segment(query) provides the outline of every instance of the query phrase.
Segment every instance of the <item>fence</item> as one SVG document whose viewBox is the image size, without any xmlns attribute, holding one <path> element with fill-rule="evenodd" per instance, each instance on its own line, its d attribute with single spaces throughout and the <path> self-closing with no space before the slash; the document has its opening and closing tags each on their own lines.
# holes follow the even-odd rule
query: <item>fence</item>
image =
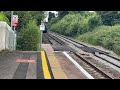
<svg viewBox="0 0 120 90">
<path fill-rule="evenodd" d="M 16 42 L 16 33 L 14 36 L 14 31 L 10 29 L 12 28 L 5 22 L 1 21 L 0 21 L 0 51 L 4 50 L 8 50 L 12 51 L 16 49 L 15 48 L 16 43 L 13 42 Z"/>
</svg>

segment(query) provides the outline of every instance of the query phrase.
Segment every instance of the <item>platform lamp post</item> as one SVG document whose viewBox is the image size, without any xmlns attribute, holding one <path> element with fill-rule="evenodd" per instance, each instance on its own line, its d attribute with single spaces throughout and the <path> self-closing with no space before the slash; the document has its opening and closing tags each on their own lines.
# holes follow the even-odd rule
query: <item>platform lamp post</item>
<svg viewBox="0 0 120 90">
<path fill-rule="evenodd" d="M 11 30 L 13 26 L 14 28 L 13 32 L 14 30 L 14 38 L 13 45 L 14 49 L 13 49 L 15 52 L 16 48 L 16 36 L 15 32 L 16 34 L 15 27 L 19 26 L 18 25 L 18 15 L 13 15 L 13 11 L 11 11 Z"/>
<path fill-rule="evenodd" d="M 13 11 L 11 11 L 11 30 L 12 28 L 12 21 L 13 15 Z"/>
<path fill-rule="evenodd" d="M 13 23 L 13 11 L 11 11 L 11 29 L 12 31 Z M 13 47 L 16 47 L 14 45 L 15 39 L 13 42 Z M 13 48 L 13 50 L 14 50 L 14 49 Z"/>
<path fill-rule="evenodd" d="M 40 49 L 42 52 L 42 36 L 44 29 L 45 31 L 45 26 L 43 21 L 41 21 L 40 29 L 41 33 L 40 37 L 41 35 L 40 40 Z"/>
</svg>

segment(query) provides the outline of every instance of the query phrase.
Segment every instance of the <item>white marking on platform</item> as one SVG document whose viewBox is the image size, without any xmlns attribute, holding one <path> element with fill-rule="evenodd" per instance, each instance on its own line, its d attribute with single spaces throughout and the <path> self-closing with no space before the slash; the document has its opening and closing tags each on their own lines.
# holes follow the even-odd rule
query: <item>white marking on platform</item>
<svg viewBox="0 0 120 90">
<path fill-rule="evenodd" d="M 77 68 L 81 71 L 82 71 L 82 72 L 86 77 L 90 79 L 95 79 L 85 70 L 72 58 L 65 52 L 62 52 L 66 55 L 67 59 L 68 57 L 70 61 L 75 64 Z"/>
</svg>

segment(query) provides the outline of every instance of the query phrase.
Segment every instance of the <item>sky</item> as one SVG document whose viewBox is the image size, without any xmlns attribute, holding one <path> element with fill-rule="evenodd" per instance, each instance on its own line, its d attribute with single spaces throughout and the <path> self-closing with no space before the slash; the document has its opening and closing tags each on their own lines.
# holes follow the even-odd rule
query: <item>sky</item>
<svg viewBox="0 0 120 90">
<path fill-rule="evenodd" d="M 53 11 L 48 11 L 56 14 L 59 12 Z"/>
</svg>

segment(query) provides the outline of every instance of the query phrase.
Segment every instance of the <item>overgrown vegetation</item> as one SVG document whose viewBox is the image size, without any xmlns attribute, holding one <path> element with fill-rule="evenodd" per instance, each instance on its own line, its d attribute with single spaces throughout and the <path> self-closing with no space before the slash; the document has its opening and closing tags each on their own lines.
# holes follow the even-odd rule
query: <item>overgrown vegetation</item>
<svg viewBox="0 0 120 90">
<path fill-rule="evenodd" d="M 9 19 L 7 18 L 3 12 L 1 12 L 0 15 L 0 21 L 4 21 L 8 24 L 10 25 Z"/>
<path fill-rule="evenodd" d="M 40 38 L 39 26 L 41 22 L 41 21 L 44 17 L 44 12 L 42 11 L 14 11 L 14 15 L 18 15 L 18 27 L 16 27 L 17 35 L 17 50 L 26 50 L 24 51 L 28 50 L 32 51 L 32 50 L 34 51 L 39 50 Z M 11 11 L 0 11 L 3 13 L 1 14 L 0 15 L 1 16 L 3 17 L 3 14 L 9 19 L 3 18 L 0 20 L 6 20 L 6 22 L 8 22 L 7 20 L 11 20 Z"/>
<path fill-rule="evenodd" d="M 18 35 L 17 45 L 17 49 L 19 50 L 23 50 L 34 51 L 39 50 L 40 46 L 40 37 L 39 26 L 43 17 L 44 17 L 43 14 L 43 12 L 41 11 L 17 11 L 14 13 L 18 15 L 20 19 L 19 20 L 19 24 L 18 29 L 17 27 L 19 34 L 18 32 L 19 37 Z"/>
<path fill-rule="evenodd" d="M 104 26 L 96 27 L 92 32 L 88 32 L 84 34 L 77 37 L 77 39 L 88 43 L 100 46 L 104 46 L 102 47 L 106 48 L 110 50 L 114 50 L 113 51 L 120 55 L 120 25 L 116 25 L 114 26 L 110 27 L 112 26 Z"/>
<path fill-rule="evenodd" d="M 66 14 L 63 18 L 59 19 L 59 17 L 57 18 L 53 18 L 49 23 L 50 30 L 61 34 L 76 38 L 77 39 L 84 42 L 90 43 L 90 44 L 102 46 L 107 49 L 111 50 L 120 55 L 120 11 L 101 11 L 91 12 L 93 13 L 86 11 L 69 11 L 69 14 Z"/>
<path fill-rule="evenodd" d="M 96 11 L 91 13 L 87 11 L 58 11 L 58 17 L 55 17 L 51 12 L 48 25 L 50 30 L 67 36 L 73 37 L 81 41 L 86 42 L 91 44 L 96 45 L 102 46 L 110 50 L 112 50 L 116 53 L 120 55 L 120 11 Z M 17 32 L 18 39 L 17 42 L 17 49 L 20 50 L 38 50 L 39 48 L 39 46 L 40 34 L 38 25 L 40 25 L 41 20 L 44 18 L 43 11 L 14 11 L 14 14 L 18 15 L 19 18 L 18 27 L 16 28 Z M 10 21 L 11 19 L 10 14 L 12 12 L 8 11 L 1 11 L 0 14 L 0 21 L 4 21 L 8 23 L 10 26 Z"/>
<path fill-rule="evenodd" d="M 18 15 L 19 18 L 18 23 L 19 24 L 17 28 L 16 27 L 17 32 L 19 32 L 23 30 L 26 26 L 28 24 L 29 20 L 34 20 L 35 18 L 36 22 L 36 25 L 40 25 L 42 19 L 44 18 L 43 11 L 15 11 L 14 14 Z"/>
<path fill-rule="evenodd" d="M 71 13 L 65 16 L 64 17 L 64 18 L 59 21 L 58 22 L 54 24 L 52 22 L 54 21 L 50 21 L 50 23 L 52 23 L 50 30 L 57 32 L 64 35 L 70 36 L 74 36 L 76 35 L 85 33 L 89 31 L 92 31 L 95 26 L 99 26 L 101 24 L 101 20 L 99 16 L 95 13 L 83 13 L 85 14 L 77 13 Z"/>
<path fill-rule="evenodd" d="M 120 24 L 120 11 L 96 11 L 101 17 L 101 19 L 104 25 L 106 25 L 111 26 L 116 24 Z"/>
<path fill-rule="evenodd" d="M 17 47 L 20 51 L 21 50 L 27 51 L 25 50 L 30 51 L 35 51 L 39 50 L 40 44 L 40 32 L 38 26 L 36 25 L 36 21 L 34 20 L 30 20 L 28 24 L 26 26 L 21 32 L 20 34 L 20 38 L 18 38 L 18 43 L 17 41 L 18 45 Z"/>
</svg>

